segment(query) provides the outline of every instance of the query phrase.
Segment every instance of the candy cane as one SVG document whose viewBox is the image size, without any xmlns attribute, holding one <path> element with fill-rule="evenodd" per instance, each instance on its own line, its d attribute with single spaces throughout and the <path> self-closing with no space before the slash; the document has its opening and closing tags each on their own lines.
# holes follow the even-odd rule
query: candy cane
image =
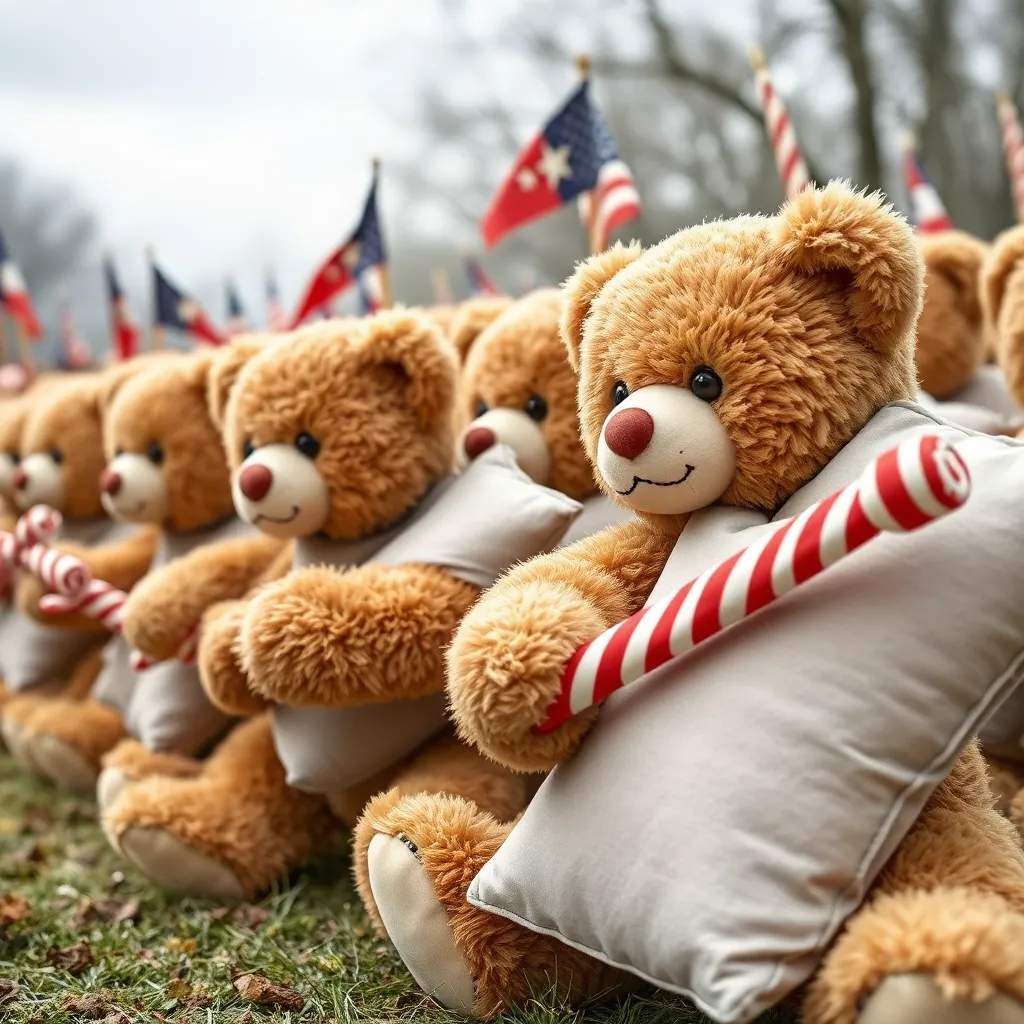
<svg viewBox="0 0 1024 1024">
<path fill-rule="evenodd" d="M 568 661 L 562 676 L 560 694 L 534 731 L 548 733 L 585 709 L 599 703 L 615 691 L 638 680 L 732 624 L 760 610 L 882 532 L 906 532 L 918 528 L 962 506 L 971 489 L 968 468 L 956 451 L 934 434 L 904 442 L 872 463 L 857 481 L 784 524 L 765 537 L 580 647 Z"/>
<path fill-rule="evenodd" d="M 1009 95 L 1002 93 L 997 96 L 997 112 L 1006 165 L 1018 220 L 1024 222 L 1024 134 L 1016 108 Z"/>
<path fill-rule="evenodd" d="M 788 111 L 776 91 L 762 52 L 759 48 L 752 47 L 749 52 L 749 58 L 755 74 L 758 97 L 763 110 L 765 124 L 778 171 L 784 187 L 784 193 L 787 199 L 796 195 L 810 184 L 810 175 L 798 145 Z"/>
</svg>

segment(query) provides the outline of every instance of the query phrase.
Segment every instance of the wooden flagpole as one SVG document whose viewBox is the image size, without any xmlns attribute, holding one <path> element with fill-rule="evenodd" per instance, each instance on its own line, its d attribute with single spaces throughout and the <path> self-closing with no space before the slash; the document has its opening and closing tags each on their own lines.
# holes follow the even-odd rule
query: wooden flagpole
<svg viewBox="0 0 1024 1024">
<path fill-rule="evenodd" d="M 150 270 L 150 301 L 151 313 L 150 346 L 151 350 L 156 351 L 164 350 L 165 344 L 165 335 L 164 326 L 158 322 L 155 267 L 155 249 L 151 245 L 146 247 L 145 254 Z"/>
<path fill-rule="evenodd" d="M 31 349 L 31 341 L 24 326 L 20 320 L 16 319 L 14 321 L 16 334 L 18 351 L 20 360 L 25 369 L 29 378 L 35 375 L 35 364 Z"/>
<path fill-rule="evenodd" d="M 382 309 L 390 309 L 393 304 L 393 298 L 391 284 L 389 267 L 386 261 L 380 265 L 380 274 L 382 297 Z M 381 165 L 381 161 L 379 157 L 373 157 L 372 170 L 374 179 L 379 182 L 379 177 Z M 378 198 L 378 216 L 379 214 L 379 195 Z M 383 235 L 382 227 L 379 225 L 381 233 Z"/>
<path fill-rule="evenodd" d="M 0 311 L 0 365 L 10 362 L 10 355 L 9 338 L 7 326 L 7 317 Z"/>
<path fill-rule="evenodd" d="M 587 194 L 589 201 L 589 213 L 587 229 L 590 255 L 595 255 L 599 251 L 597 229 L 597 221 L 595 205 L 596 199 L 596 189 L 592 189 Z M 591 63 L 589 55 L 580 53 L 575 59 L 575 67 L 581 81 L 586 81 L 590 78 Z"/>
</svg>

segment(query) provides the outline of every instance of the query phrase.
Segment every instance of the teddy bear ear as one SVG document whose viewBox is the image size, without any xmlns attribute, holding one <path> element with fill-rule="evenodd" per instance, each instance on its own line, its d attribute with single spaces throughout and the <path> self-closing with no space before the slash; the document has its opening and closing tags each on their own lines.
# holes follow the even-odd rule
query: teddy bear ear
<svg viewBox="0 0 1024 1024">
<path fill-rule="evenodd" d="M 993 326 L 997 323 L 1002 306 L 1008 279 L 1016 268 L 1024 259 L 1024 225 L 1019 225 L 1008 229 L 999 235 L 992 244 L 988 257 L 982 269 L 981 293 L 986 319 L 989 325 Z"/>
<path fill-rule="evenodd" d="M 781 265 L 801 274 L 838 274 L 849 278 L 848 304 L 856 333 L 866 345 L 880 352 L 890 352 L 906 344 L 916 324 L 922 304 L 924 264 L 910 226 L 879 193 L 856 192 L 848 182 L 835 181 L 820 189 L 806 189 L 788 201 L 777 216 L 776 247 Z"/>
<path fill-rule="evenodd" d="M 104 369 L 97 375 L 95 400 L 100 417 L 107 414 L 116 395 L 129 380 L 140 373 L 162 363 L 170 363 L 178 361 L 182 358 L 181 354 L 173 352 L 161 352 L 157 353 L 144 353 L 122 362 L 115 363 Z"/>
<path fill-rule="evenodd" d="M 573 371 L 578 372 L 580 351 L 585 323 L 593 302 L 606 284 L 617 274 L 641 255 L 643 247 L 635 241 L 626 246 L 619 242 L 604 252 L 591 257 L 578 265 L 574 273 L 563 285 L 563 298 L 560 331 Z"/>
<path fill-rule="evenodd" d="M 981 291 L 981 271 L 988 253 L 988 246 L 981 240 L 961 231 L 945 231 L 932 235 L 923 235 L 918 239 L 927 270 L 942 276 L 958 292 L 960 308 L 972 323 L 980 325 L 982 318 Z"/>
<path fill-rule="evenodd" d="M 454 398 L 457 368 L 454 353 L 434 321 L 422 311 L 398 309 L 379 313 L 365 321 L 365 334 L 359 348 L 359 361 L 362 366 L 383 368 L 393 372 L 405 391 L 408 403 L 416 409 L 421 423 L 428 430 L 450 422 Z"/>
<path fill-rule="evenodd" d="M 448 330 L 448 337 L 456 351 L 460 362 L 464 363 L 473 344 L 482 332 L 486 328 L 511 305 L 513 299 L 503 296 L 491 296 L 467 300 L 460 305 L 455 312 Z"/>
<path fill-rule="evenodd" d="M 209 358 L 198 368 L 202 376 L 201 382 L 205 388 L 208 409 L 212 421 L 218 429 L 222 429 L 228 400 L 240 373 L 249 360 L 264 348 L 270 339 L 267 335 L 239 335 L 226 347 L 209 354 Z"/>
</svg>

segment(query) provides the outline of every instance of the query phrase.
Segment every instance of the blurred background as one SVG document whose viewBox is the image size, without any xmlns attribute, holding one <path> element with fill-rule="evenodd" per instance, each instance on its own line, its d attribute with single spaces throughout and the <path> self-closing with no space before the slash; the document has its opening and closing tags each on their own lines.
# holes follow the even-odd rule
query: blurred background
<svg viewBox="0 0 1024 1024">
<path fill-rule="evenodd" d="M 956 226 L 988 238 L 1015 221 L 992 97 L 1001 88 L 1024 101 L 1024 0 L 451 0 L 146 0 L 0 0 L 0 224 L 46 325 L 39 361 L 52 361 L 57 345 L 57 297 L 66 290 L 78 327 L 96 352 L 106 351 L 110 329 L 99 264 L 104 250 L 113 255 L 137 318 L 149 322 L 145 246 L 154 245 L 162 267 L 223 323 L 225 276 L 233 276 L 252 320 L 263 324 L 263 274 L 272 267 L 289 309 L 313 268 L 356 225 L 375 154 L 382 158 L 380 209 L 396 301 L 430 303 L 440 270 L 457 298 L 469 292 L 462 263 L 467 250 L 480 251 L 478 220 L 516 153 L 574 86 L 573 55 L 591 54 L 593 91 L 635 176 L 645 209 L 622 233 L 650 243 L 694 221 L 777 208 L 783 193 L 767 141 L 746 50 L 754 42 L 763 47 L 814 179 L 845 177 L 885 192 L 906 209 L 898 149 L 902 130 L 917 134 L 919 155 Z M 571 205 L 504 240 L 480 258 L 497 285 L 511 294 L 563 279 L 587 252 L 586 236 Z"/>
</svg>

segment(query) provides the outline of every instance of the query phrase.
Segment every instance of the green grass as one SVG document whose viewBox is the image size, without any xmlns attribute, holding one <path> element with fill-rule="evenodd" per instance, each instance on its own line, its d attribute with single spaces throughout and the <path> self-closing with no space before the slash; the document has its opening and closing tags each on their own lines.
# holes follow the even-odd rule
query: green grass
<svg viewBox="0 0 1024 1024">
<path fill-rule="evenodd" d="M 176 898 L 152 888 L 110 849 L 95 821 L 95 806 L 26 777 L 6 756 L 0 753 L 0 894 L 20 894 L 31 904 L 30 916 L 0 931 L 0 1001 L 11 982 L 18 987 L 0 1007 L 2 1024 L 62 1024 L 92 1019 L 118 1024 L 141 1021 L 220 1022 L 452 1022 L 464 1019 L 435 1007 L 422 996 L 388 944 L 375 937 L 349 880 L 347 843 L 342 837 L 300 875 L 288 881 L 258 905 L 228 912 L 209 902 Z M 699 1024 L 706 1019 L 682 1002 L 648 991 L 581 1012 L 549 1007 L 543 999 L 501 1019 L 508 1024 Z M 240 973 L 255 973 L 302 995 L 301 1010 L 259 1005 L 242 998 L 232 982 Z M 132 921 L 109 920 L 134 912 Z M 82 942 L 77 952 L 61 953 Z"/>
</svg>

